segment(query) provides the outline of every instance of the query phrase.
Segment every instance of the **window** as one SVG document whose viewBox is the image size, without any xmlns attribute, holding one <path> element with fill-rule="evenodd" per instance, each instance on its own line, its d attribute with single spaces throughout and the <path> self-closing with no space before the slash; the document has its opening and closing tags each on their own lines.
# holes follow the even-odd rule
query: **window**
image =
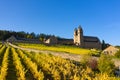
<svg viewBox="0 0 120 80">
<path fill-rule="evenodd" d="M 75 33 L 76 37 L 78 34 L 78 32 L 76 30 Z"/>
</svg>

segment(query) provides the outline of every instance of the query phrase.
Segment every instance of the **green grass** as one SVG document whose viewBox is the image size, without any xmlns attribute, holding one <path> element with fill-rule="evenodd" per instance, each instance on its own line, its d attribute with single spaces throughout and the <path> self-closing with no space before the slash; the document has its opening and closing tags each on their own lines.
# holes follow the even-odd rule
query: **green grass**
<svg viewBox="0 0 120 80">
<path fill-rule="evenodd" d="M 86 54 L 90 53 L 90 50 L 89 49 L 85 49 L 73 46 L 59 45 L 49 46 L 41 44 L 32 44 L 24 43 L 20 43 L 17 45 L 25 48 L 31 48 L 41 50 L 47 50 L 61 52 L 65 52 L 75 54 Z"/>
</svg>

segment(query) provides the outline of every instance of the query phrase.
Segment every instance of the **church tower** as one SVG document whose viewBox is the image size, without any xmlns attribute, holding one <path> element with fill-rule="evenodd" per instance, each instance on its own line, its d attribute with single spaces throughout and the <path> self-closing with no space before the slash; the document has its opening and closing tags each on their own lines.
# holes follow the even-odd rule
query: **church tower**
<svg viewBox="0 0 120 80">
<path fill-rule="evenodd" d="M 76 27 L 74 30 L 74 44 L 77 45 L 78 44 L 78 40 L 77 35 L 78 37 L 78 31 Z"/>
<path fill-rule="evenodd" d="M 83 47 L 83 31 L 81 26 L 79 26 L 77 30 L 75 27 L 74 34 L 74 44 L 78 46 Z"/>
</svg>

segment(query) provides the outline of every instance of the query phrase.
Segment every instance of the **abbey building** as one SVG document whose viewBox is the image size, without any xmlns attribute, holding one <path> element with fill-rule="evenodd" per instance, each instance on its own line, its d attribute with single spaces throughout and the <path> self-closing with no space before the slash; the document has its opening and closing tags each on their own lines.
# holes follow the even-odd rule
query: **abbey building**
<svg viewBox="0 0 120 80">
<path fill-rule="evenodd" d="M 84 48 L 86 48 L 93 49 L 91 48 L 101 49 L 101 43 L 99 39 L 99 38 L 91 36 L 84 36 L 82 27 L 80 26 L 77 28 L 75 28 L 73 36 L 73 39 L 69 39 L 61 38 L 59 39 L 55 37 L 51 37 L 47 39 L 46 38 L 46 43 L 49 44 L 61 44 L 74 45 Z"/>
<path fill-rule="evenodd" d="M 84 36 L 82 27 L 80 25 L 77 30 L 75 27 L 74 34 L 74 44 L 81 47 L 86 48 L 94 48 L 101 49 L 101 44 L 100 40 L 96 37 L 90 36 Z"/>
</svg>

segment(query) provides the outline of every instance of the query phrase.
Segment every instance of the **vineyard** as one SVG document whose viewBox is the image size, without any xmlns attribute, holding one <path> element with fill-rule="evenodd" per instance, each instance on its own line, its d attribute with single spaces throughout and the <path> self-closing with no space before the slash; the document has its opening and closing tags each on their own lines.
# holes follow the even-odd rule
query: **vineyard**
<svg viewBox="0 0 120 80">
<path fill-rule="evenodd" d="M 38 53 L 23 51 L 22 50 L 11 47 L 10 46 L 0 45 L 0 80 L 116 80 L 116 78 L 112 77 L 112 78 L 110 77 L 106 74 L 96 73 L 89 68 L 90 67 L 85 67 L 81 64 L 76 64 L 79 62 L 76 62 L 61 58 L 61 57 L 54 56 L 50 54 Z"/>
<path fill-rule="evenodd" d="M 17 43 L 18 46 L 26 48 L 32 48 L 40 50 L 47 50 L 59 52 L 65 52 L 75 54 L 86 54 L 90 53 L 90 50 L 89 49 L 85 49 L 73 46 L 68 46 L 64 45 L 63 47 L 63 45 L 59 45 L 49 46 L 41 44 L 33 44 L 23 43 L 25 44 L 21 43 Z"/>
<path fill-rule="evenodd" d="M 66 80 L 66 79 L 70 80 L 69 79 L 79 78 L 77 73 L 79 72 L 80 68 L 79 68 L 72 63 L 68 60 L 63 59 L 59 57 L 55 57 L 51 55 L 47 55 L 40 53 L 36 53 L 36 54 L 32 52 L 31 53 L 27 52 L 17 49 L 9 47 L 3 46 L 1 46 L 0 51 L 0 63 L 1 61 L 0 66 L 1 66 L 0 69 L 0 79 L 3 80 L 44 80 L 42 79 L 47 80 L 47 79 L 50 80 L 54 80 L 58 79 L 57 80 L 64 79 Z"/>
</svg>

